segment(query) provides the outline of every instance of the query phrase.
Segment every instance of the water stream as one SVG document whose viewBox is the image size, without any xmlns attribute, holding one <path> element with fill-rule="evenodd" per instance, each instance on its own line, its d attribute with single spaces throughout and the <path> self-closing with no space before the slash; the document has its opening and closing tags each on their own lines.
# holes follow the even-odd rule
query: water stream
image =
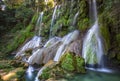
<svg viewBox="0 0 120 81">
<path fill-rule="evenodd" d="M 41 35 L 42 25 L 42 20 L 44 12 L 41 12 L 39 15 L 36 25 L 36 29 L 35 29 L 37 34 L 38 34 L 39 37 Z"/>
</svg>

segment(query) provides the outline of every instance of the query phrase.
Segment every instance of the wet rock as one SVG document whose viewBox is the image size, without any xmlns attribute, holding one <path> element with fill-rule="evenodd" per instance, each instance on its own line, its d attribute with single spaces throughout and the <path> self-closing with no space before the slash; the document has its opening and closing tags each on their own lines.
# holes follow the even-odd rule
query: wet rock
<svg viewBox="0 0 120 81">
<path fill-rule="evenodd" d="M 62 68 L 68 71 L 74 71 L 75 70 L 74 63 L 74 58 L 73 54 L 68 53 L 64 55 L 63 55 L 60 60 L 61 62 L 61 64 L 60 64 Z"/>
<path fill-rule="evenodd" d="M 44 50 L 44 56 L 43 63 L 46 64 L 49 60 L 53 60 L 54 56 L 55 56 L 56 52 L 58 49 L 61 43 L 60 41 L 56 43 L 49 47 Z"/>
<path fill-rule="evenodd" d="M 72 43 L 70 45 L 68 49 L 68 51 L 75 54 L 75 55 L 82 56 L 82 44 L 81 40 L 77 40 Z"/>
</svg>

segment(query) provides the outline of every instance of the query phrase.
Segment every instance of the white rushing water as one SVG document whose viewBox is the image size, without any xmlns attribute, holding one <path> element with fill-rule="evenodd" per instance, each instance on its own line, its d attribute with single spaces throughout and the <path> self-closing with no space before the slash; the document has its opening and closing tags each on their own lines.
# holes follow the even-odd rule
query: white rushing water
<svg viewBox="0 0 120 81">
<path fill-rule="evenodd" d="M 27 70 L 27 76 L 29 79 L 32 78 L 34 69 L 32 66 L 29 66 Z"/>
<path fill-rule="evenodd" d="M 79 15 L 79 10 L 75 15 L 73 19 L 73 21 L 72 25 L 74 26 L 76 24 L 77 18 Z"/>
<path fill-rule="evenodd" d="M 41 42 L 41 37 L 37 36 L 34 36 L 31 40 L 26 43 L 18 52 L 15 57 L 24 55 L 24 52 L 29 49 L 33 49 L 37 47 L 39 47 L 39 46 Z"/>
<path fill-rule="evenodd" d="M 104 64 L 103 63 L 102 58 L 103 54 L 104 54 L 102 41 L 100 35 L 100 31 L 98 23 L 97 14 L 96 0 L 90 0 L 91 2 L 90 1 L 91 4 L 90 5 L 92 9 L 90 10 L 93 10 L 93 18 L 91 19 L 95 20 L 95 21 L 94 25 L 90 28 L 84 40 L 83 45 L 83 49 L 82 53 L 84 54 L 82 54 L 84 59 L 85 59 L 86 64 L 91 64 L 92 65 L 97 64 L 102 67 L 103 67 Z"/>
<path fill-rule="evenodd" d="M 43 49 L 38 49 L 37 51 L 33 52 L 33 53 L 28 59 L 28 63 L 31 64 L 36 64 L 34 63 L 38 64 L 42 64 L 43 60 L 42 62 L 43 58 Z"/>
<path fill-rule="evenodd" d="M 50 27 L 50 31 L 49 38 L 53 37 L 52 36 L 53 27 L 54 21 L 56 17 L 56 13 L 58 6 L 55 6 L 54 11 L 52 17 L 51 26 Z"/>
<path fill-rule="evenodd" d="M 101 59 L 103 55 L 103 49 L 102 42 L 100 37 L 99 32 L 98 22 L 96 21 L 94 25 L 92 27 L 88 32 L 84 40 L 83 47 L 83 57 L 85 58 L 85 62 L 89 64 L 96 64 L 103 65 L 101 63 Z"/>
<path fill-rule="evenodd" d="M 79 36 L 79 32 L 80 31 L 76 30 L 63 37 L 61 41 L 62 41 L 62 45 L 60 45 L 60 47 L 58 49 L 54 58 L 54 61 L 59 61 L 60 57 L 64 54 L 66 50 L 68 45 L 73 41 L 77 39 Z"/>
<path fill-rule="evenodd" d="M 36 31 L 39 31 L 37 32 L 39 36 L 41 35 L 42 25 L 42 21 L 44 12 L 41 12 L 37 21 L 36 26 Z"/>
</svg>

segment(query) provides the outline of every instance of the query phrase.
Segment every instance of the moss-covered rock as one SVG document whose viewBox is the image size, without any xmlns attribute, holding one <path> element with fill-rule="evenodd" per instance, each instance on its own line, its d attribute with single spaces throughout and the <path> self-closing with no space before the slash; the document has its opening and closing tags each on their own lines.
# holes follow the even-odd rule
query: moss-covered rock
<svg viewBox="0 0 120 81">
<path fill-rule="evenodd" d="M 42 72 L 41 77 L 40 75 L 39 79 L 44 79 L 45 80 L 51 77 L 51 68 L 47 67 L 49 68 L 44 69 Z"/>
<path fill-rule="evenodd" d="M 50 78 L 58 79 L 70 77 L 75 73 L 77 72 L 78 73 L 85 73 L 85 63 L 83 58 L 78 56 L 73 55 L 75 54 L 69 53 L 67 53 L 63 55 L 60 60 L 58 64 L 57 62 L 57 64 L 52 62 L 53 63 L 49 62 L 44 66 L 45 68 L 42 72 L 42 73 L 39 77 L 40 81 L 42 78 L 42 80 L 46 80 Z"/>
<path fill-rule="evenodd" d="M 68 53 L 68 54 L 63 55 L 61 60 L 61 64 L 60 64 L 62 68 L 68 71 L 74 71 L 75 70 L 74 63 L 75 63 L 74 60 L 74 56 L 73 55 Z"/>
<path fill-rule="evenodd" d="M 107 52 L 104 54 L 108 54 L 107 53 L 110 48 L 110 34 L 107 26 L 101 26 L 100 28 L 100 32 L 103 38 L 103 41 L 105 50 L 103 51 Z"/>
<path fill-rule="evenodd" d="M 78 56 L 75 56 L 76 64 L 76 68 L 77 72 L 84 73 L 85 73 L 85 62 L 83 58 Z"/>
</svg>

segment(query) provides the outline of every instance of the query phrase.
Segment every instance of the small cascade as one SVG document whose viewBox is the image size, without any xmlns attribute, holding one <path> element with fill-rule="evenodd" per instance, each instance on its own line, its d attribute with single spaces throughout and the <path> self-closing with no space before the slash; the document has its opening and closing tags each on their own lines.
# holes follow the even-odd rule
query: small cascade
<svg viewBox="0 0 120 81">
<path fill-rule="evenodd" d="M 41 12 L 37 21 L 36 26 L 36 30 L 39 37 L 41 35 L 42 25 L 42 21 L 44 12 Z"/>
<path fill-rule="evenodd" d="M 55 44 L 53 43 L 57 43 L 56 42 L 61 40 L 61 38 L 59 37 L 54 37 L 52 38 L 45 43 L 44 47 L 48 47 Z"/>
<path fill-rule="evenodd" d="M 39 49 L 34 52 L 33 52 L 33 54 L 29 57 L 28 61 L 27 61 L 29 64 L 42 64 L 45 57 L 45 55 L 48 55 L 46 56 L 47 59 L 52 58 L 48 56 L 53 54 L 51 54 L 52 51 L 54 52 L 54 51 L 56 52 L 55 49 L 52 49 L 54 47 L 54 48 L 57 48 L 58 47 L 58 44 L 61 41 L 61 38 L 57 37 L 51 38 L 51 39 L 47 41 L 43 48 Z M 56 46 L 57 45 L 57 47 Z M 54 46 L 55 46 L 55 47 Z"/>
<path fill-rule="evenodd" d="M 43 70 L 47 68 L 43 66 L 39 71 L 35 79 L 35 81 L 39 81 L 38 77 L 41 75 Z"/>
<path fill-rule="evenodd" d="M 53 37 L 52 36 L 53 27 L 56 17 L 56 13 L 58 6 L 55 6 L 54 11 L 52 17 L 51 26 L 50 27 L 50 31 L 49 38 Z"/>
<path fill-rule="evenodd" d="M 37 51 L 33 52 L 33 54 L 29 57 L 27 62 L 30 64 L 36 64 L 34 63 L 38 64 L 42 64 L 43 56 L 43 49 L 38 49 Z"/>
<path fill-rule="evenodd" d="M 99 33 L 99 31 L 98 22 L 96 21 L 94 25 L 92 27 L 88 32 L 84 40 L 83 47 L 83 57 L 85 58 L 85 62 L 88 64 L 95 65 L 95 64 L 102 65 L 101 63 L 101 59 L 103 55 L 103 48 L 101 40 Z"/>
<path fill-rule="evenodd" d="M 79 15 L 79 10 L 75 15 L 73 19 L 73 21 L 72 25 L 75 26 L 77 19 L 77 18 Z"/>
<path fill-rule="evenodd" d="M 6 7 L 6 5 L 1 5 L 1 10 L 4 11 Z"/>
<path fill-rule="evenodd" d="M 30 80 L 32 78 L 34 69 L 32 66 L 29 66 L 26 73 L 27 73 L 27 76 Z"/>
<path fill-rule="evenodd" d="M 61 45 L 60 46 L 56 53 L 55 58 L 54 56 L 54 61 L 59 61 L 60 57 L 66 52 L 68 46 L 72 41 L 76 40 L 79 36 L 79 31 L 75 30 L 75 31 L 70 33 L 62 38 L 62 40 L 61 40 L 63 44 Z"/>
<path fill-rule="evenodd" d="M 40 46 L 41 41 L 41 37 L 37 36 L 35 36 L 23 46 L 16 55 L 15 57 L 20 56 L 24 56 L 25 51 L 31 49 L 33 49 Z"/>
<path fill-rule="evenodd" d="M 99 67 L 103 67 L 104 63 L 103 65 L 102 57 L 104 53 L 103 48 L 102 39 L 101 41 L 100 31 L 97 18 L 97 13 L 96 4 L 96 0 L 90 0 L 90 4 L 91 2 L 90 6 L 93 6 L 91 7 L 92 9 L 90 10 L 93 10 L 93 14 L 92 17 L 93 21 L 95 21 L 94 25 L 89 30 L 84 40 L 83 47 L 83 56 L 85 60 L 86 64 L 91 65 L 91 67 L 96 67 L 94 66 Z"/>
</svg>

